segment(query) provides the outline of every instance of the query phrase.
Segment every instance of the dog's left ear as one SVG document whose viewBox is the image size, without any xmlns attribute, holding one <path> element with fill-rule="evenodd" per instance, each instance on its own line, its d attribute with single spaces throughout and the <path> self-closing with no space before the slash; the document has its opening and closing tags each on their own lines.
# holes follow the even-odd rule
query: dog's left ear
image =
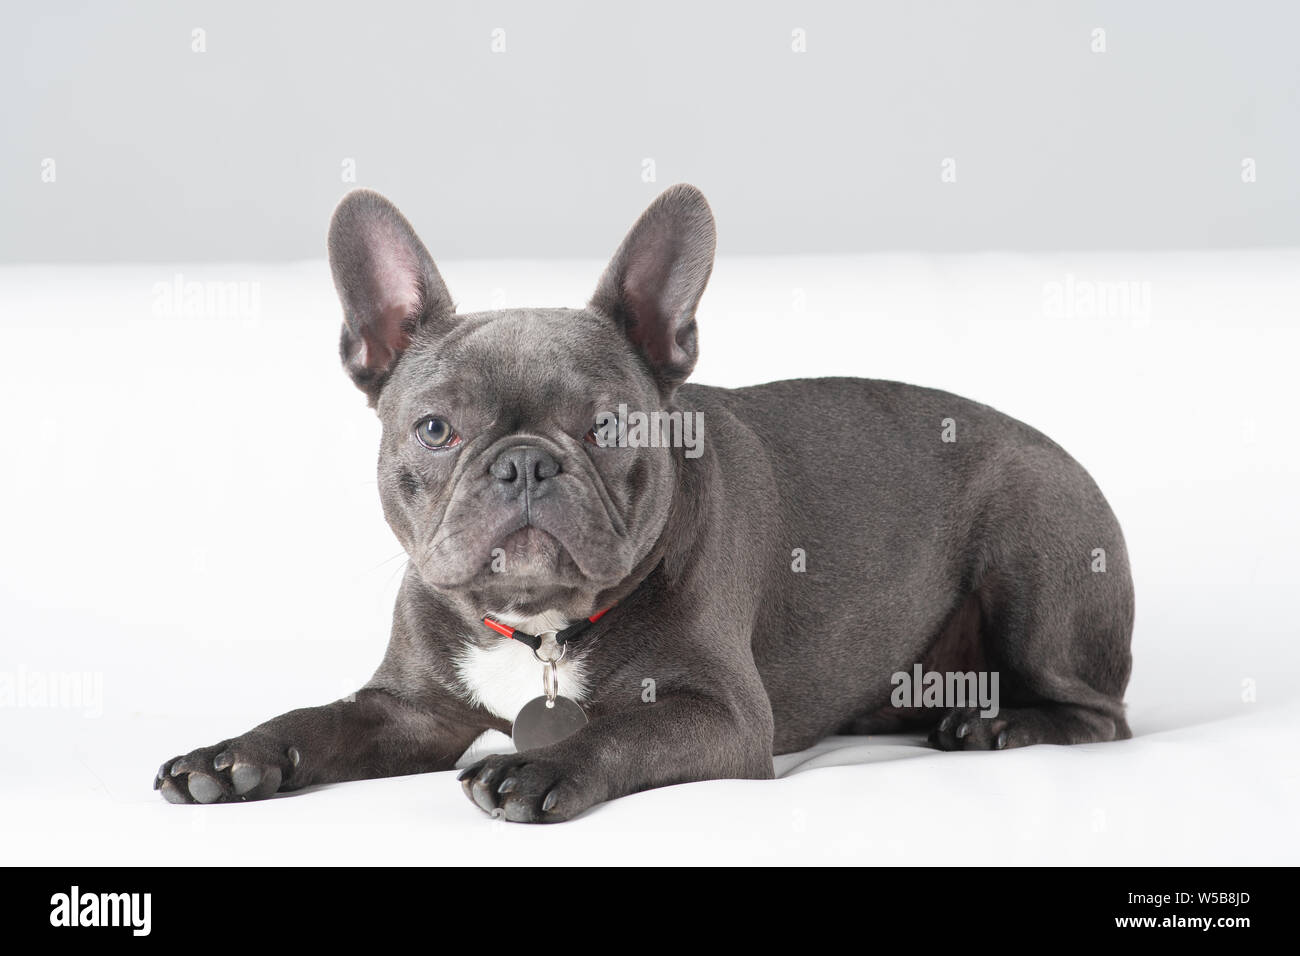
<svg viewBox="0 0 1300 956">
<path fill-rule="evenodd" d="M 682 183 L 668 188 L 649 206 L 629 232 L 603 274 L 589 307 L 616 322 L 645 360 L 664 394 L 668 395 L 690 375 L 698 355 L 695 312 L 712 270 L 716 240 L 714 217 L 701 191 Z"/>
<path fill-rule="evenodd" d="M 429 253 L 409 223 L 389 200 L 376 192 L 359 188 L 346 195 L 335 211 L 329 228 L 328 251 L 334 282 L 345 313 L 339 351 L 347 372 L 373 405 L 401 355 L 417 328 L 435 326 L 449 329 L 454 321 L 455 306 Z"/>
</svg>

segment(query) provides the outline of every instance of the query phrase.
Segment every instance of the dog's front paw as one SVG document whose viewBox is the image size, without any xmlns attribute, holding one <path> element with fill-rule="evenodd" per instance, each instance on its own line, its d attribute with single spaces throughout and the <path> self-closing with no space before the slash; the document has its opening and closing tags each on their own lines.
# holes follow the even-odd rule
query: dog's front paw
<svg viewBox="0 0 1300 956">
<path fill-rule="evenodd" d="M 282 747 L 260 738 L 242 737 L 199 749 L 165 762 L 155 776 L 154 786 L 168 802 L 205 804 L 262 799 L 273 795 L 283 787 L 301 759 L 296 747 Z"/>
<path fill-rule="evenodd" d="M 518 754 L 490 755 L 463 770 L 458 778 L 467 796 L 478 807 L 488 813 L 514 822 L 537 823 L 563 822 L 602 800 L 580 776 L 558 762 L 526 753 Z"/>
<path fill-rule="evenodd" d="M 1009 721 L 1004 718 L 986 718 L 981 716 L 976 708 L 955 708 L 942 719 L 929 736 L 929 743 L 942 750 L 1002 750 L 1013 744 L 1009 734 Z"/>
</svg>

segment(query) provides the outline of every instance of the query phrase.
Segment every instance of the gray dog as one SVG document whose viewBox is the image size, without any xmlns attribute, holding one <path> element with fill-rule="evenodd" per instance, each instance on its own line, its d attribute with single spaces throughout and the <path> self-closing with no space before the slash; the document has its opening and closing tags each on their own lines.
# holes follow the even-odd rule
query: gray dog
<svg viewBox="0 0 1300 956">
<path fill-rule="evenodd" d="M 386 655 L 373 679 L 351 698 L 285 714 L 236 737 L 165 762 L 154 783 L 168 801 L 206 803 L 255 799 L 316 784 L 450 769 L 485 730 L 514 731 L 518 752 L 479 759 L 459 777 L 468 797 L 483 810 L 522 823 L 564 821 L 603 801 L 650 788 L 715 778 L 771 778 L 774 755 L 805 749 L 826 735 L 926 726 L 939 749 L 979 750 L 1128 738 L 1122 700 L 1130 671 L 1134 598 L 1125 545 L 1113 512 L 1085 470 L 1043 434 L 986 406 L 942 392 L 892 382 L 852 379 L 793 380 L 731 390 L 684 383 L 697 359 L 696 310 L 711 272 L 716 235 L 710 207 L 697 189 L 679 184 L 660 195 L 633 226 L 583 309 L 519 309 L 459 315 L 431 257 L 403 215 L 376 192 L 354 191 L 337 208 L 329 231 L 329 257 L 344 313 L 342 362 L 383 420 L 378 480 L 385 516 L 409 556 Z M 900 701 L 898 674 L 997 674 L 1001 703 L 991 709 L 920 693 Z"/>
</svg>

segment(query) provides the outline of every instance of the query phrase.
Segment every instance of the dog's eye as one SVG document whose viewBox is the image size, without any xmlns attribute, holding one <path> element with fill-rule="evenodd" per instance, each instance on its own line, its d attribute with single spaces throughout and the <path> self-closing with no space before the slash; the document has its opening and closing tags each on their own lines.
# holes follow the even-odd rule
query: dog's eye
<svg viewBox="0 0 1300 956">
<path fill-rule="evenodd" d="M 602 413 L 597 416 L 594 426 L 584 436 L 585 441 L 598 447 L 611 447 L 616 445 L 620 428 L 620 424 L 616 416 L 611 413 Z"/>
<path fill-rule="evenodd" d="M 445 420 L 435 416 L 428 416 L 418 421 L 415 427 L 416 438 L 425 448 L 435 449 L 447 448 L 460 442 L 460 438 L 449 423 Z"/>
</svg>

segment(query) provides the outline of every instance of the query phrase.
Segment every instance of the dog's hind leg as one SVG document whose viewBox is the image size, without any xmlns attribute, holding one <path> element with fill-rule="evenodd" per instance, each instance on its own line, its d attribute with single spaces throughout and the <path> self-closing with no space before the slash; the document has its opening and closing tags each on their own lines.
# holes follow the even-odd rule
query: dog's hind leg
<svg viewBox="0 0 1300 956">
<path fill-rule="evenodd" d="M 1134 596 L 1127 554 L 1119 526 L 1094 485 L 1086 489 L 1081 507 L 1062 507 L 1060 501 L 1022 494 L 1013 513 L 1001 515 L 998 524 L 1009 547 L 992 548 L 976 589 L 982 610 L 983 645 L 990 674 L 998 672 L 998 707 L 954 707 L 945 714 L 931 734 L 930 742 L 944 750 L 1005 749 L 1041 743 L 1073 744 L 1125 739 L 1132 735 L 1124 716 L 1123 696 L 1130 675 Z"/>
</svg>

